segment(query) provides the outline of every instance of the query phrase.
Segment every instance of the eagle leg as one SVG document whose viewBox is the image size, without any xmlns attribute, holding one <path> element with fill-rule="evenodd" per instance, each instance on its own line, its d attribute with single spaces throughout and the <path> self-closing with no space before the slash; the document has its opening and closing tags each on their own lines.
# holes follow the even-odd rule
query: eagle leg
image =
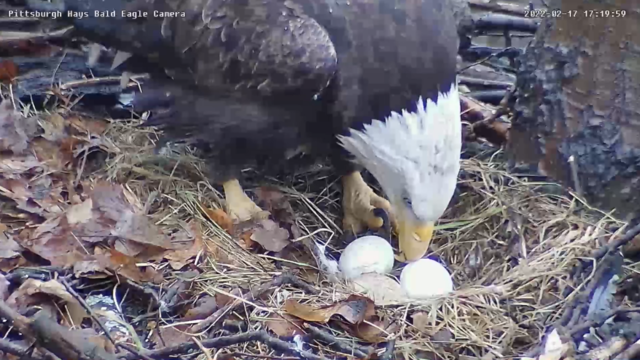
<svg viewBox="0 0 640 360">
<path fill-rule="evenodd" d="M 237 179 L 233 179 L 223 183 L 224 194 L 226 199 L 227 211 L 234 223 L 238 223 L 250 220 L 260 220 L 265 219 L 269 216 L 269 212 L 263 210 L 258 206 L 248 197 Z"/>
<path fill-rule="evenodd" d="M 355 234 L 360 233 L 367 228 L 376 230 L 380 228 L 384 225 L 384 219 L 374 213 L 376 209 L 382 209 L 388 213 L 393 222 L 390 202 L 384 198 L 377 195 L 369 185 L 364 180 L 360 172 L 356 171 L 342 177 L 343 191 L 343 209 L 344 213 L 343 222 L 343 230 L 351 231 Z"/>
</svg>

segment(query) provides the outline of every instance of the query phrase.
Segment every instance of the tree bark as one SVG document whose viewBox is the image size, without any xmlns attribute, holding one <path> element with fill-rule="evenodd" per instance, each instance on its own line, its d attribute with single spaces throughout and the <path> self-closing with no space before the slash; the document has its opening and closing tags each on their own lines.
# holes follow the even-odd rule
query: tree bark
<svg viewBox="0 0 640 360">
<path fill-rule="evenodd" d="M 552 0 L 549 8 L 562 9 L 562 17 L 543 21 L 534 39 L 520 60 L 514 106 L 515 114 L 508 147 L 511 166 L 532 169 L 583 193 L 590 203 L 605 210 L 616 209 L 615 215 L 626 220 L 640 215 L 640 97 L 640 6 L 626 0 Z M 578 176 L 574 176 L 569 159 L 573 156 Z M 624 17 L 614 16 L 616 10 L 627 10 Z M 610 16 L 591 17 L 588 15 L 605 15 L 598 10 L 608 10 Z M 566 11 L 576 11 L 575 17 L 568 16 Z"/>
</svg>

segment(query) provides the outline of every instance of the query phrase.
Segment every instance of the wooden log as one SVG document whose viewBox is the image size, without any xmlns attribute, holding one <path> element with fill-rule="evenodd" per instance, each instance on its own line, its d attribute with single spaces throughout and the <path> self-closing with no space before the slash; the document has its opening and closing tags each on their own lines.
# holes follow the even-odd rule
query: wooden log
<svg viewBox="0 0 640 360">
<path fill-rule="evenodd" d="M 13 96 L 20 98 L 32 96 L 41 96 L 46 93 L 51 93 L 51 88 L 57 88 L 63 93 L 103 95 L 113 95 L 121 93 L 120 80 L 122 69 L 110 70 L 113 54 L 104 52 L 97 63 L 90 67 L 87 63 L 87 53 L 78 50 L 68 49 L 60 49 L 49 54 L 38 56 L 16 56 L 3 59 L 14 63 L 18 69 L 18 76 L 14 79 L 12 88 Z"/>
<path fill-rule="evenodd" d="M 516 167 L 523 166 L 540 172 L 575 189 L 583 191 L 590 203 L 606 210 L 617 209 L 616 216 L 629 219 L 640 215 L 640 104 L 637 100 L 640 96 L 640 8 L 631 6 L 627 0 L 555 0 L 550 2 L 550 9 L 562 9 L 563 17 L 544 20 L 532 43 L 521 59 L 516 87 L 515 114 L 508 147 L 511 164 Z"/>
</svg>

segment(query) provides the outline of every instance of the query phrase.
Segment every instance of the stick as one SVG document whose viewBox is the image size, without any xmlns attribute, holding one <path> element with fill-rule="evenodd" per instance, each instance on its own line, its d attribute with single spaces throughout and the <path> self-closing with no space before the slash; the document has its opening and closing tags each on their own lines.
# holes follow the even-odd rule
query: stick
<svg viewBox="0 0 640 360">
<path fill-rule="evenodd" d="M 297 287 L 310 294 L 317 294 L 317 290 L 310 285 L 300 280 L 290 273 L 283 273 L 271 281 L 245 293 L 242 297 L 244 299 L 254 300 L 260 297 L 268 291 L 281 286 L 287 284 Z M 196 324 L 190 328 L 189 332 L 194 333 L 200 332 L 207 328 L 211 325 L 223 319 L 244 302 L 236 299 L 231 303 L 221 308 L 197 324 Z"/>
<path fill-rule="evenodd" d="M 539 25 L 539 22 L 533 19 L 501 14 L 488 14 L 476 19 L 474 26 L 475 30 L 481 33 L 493 30 L 497 30 L 501 31 L 508 30 L 530 33 L 535 33 Z"/>
<path fill-rule="evenodd" d="M 379 360 L 392 360 L 393 358 L 395 347 L 396 339 L 394 338 L 389 341 L 386 346 L 385 352 L 380 356 Z"/>
<path fill-rule="evenodd" d="M 73 26 L 69 26 L 49 33 L 41 32 L 31 33 L 33 32 L 14 32 L 8 31 L 4 32 L 0 32 L 0 44 L 4 45 L 8 45 L 14 43 L 28 40 L 33 42 L 38 41 L 43 41 L 49 39 L 56 38 L 60 38 L 66 36 L 73 28 Z"/>
<path fill-rule="evenodd" d="M 458 76 L 459 84 L 475 86 L 491 87 L 495 88 L 506 89 L 510 89 L 513 85 L 513 83 L 509 82 L 493 80 L 488 80 L 471 77 L 467 76 L 460 75 Z"/>
<path fill-rule="evenodd" d="M 568 335 L 572 336 L 575 341 L 579 341 L 584 333 L 588 331 L 592 327 L 598 327 L 602 325 L 610 318 L 616 315 L 621 314 L 632 312 L 640 312 L 640 308 L 636 307 L 632 308 L 625 308 L 619 307 L 601 315 L 600 319 L 596 320 L 590 320 L 580 324 L 573 328 L 568 331 Z"/>
<path fill-rule="evenodd" d="M 69 329 L 60 325 L 48 317 L 45 312 L 41 311 L 36 314 L 31 322 L 30 326 L 36 336 L 37 344 L 45 348 L 62 359 L 67 360 L 117 360 L 116 356 L 107 352 L 105 349 L 87 340 L 82 336 L 78 336 L 77 333 L 69 332 Z"/>
<path fill-rule="evenodd" d="M 356 344 L 352 344 L 346 341 L 337 338 L 325 331 L 319 328 L 317 328 L 306 323 L 304 326 L 313 339 L 319 340 L 325 343 L 335 350 L 339 352 L 356 356 L 358 358 L 368 358 L 373 353 L 374 349 L 370 347 L 360 347 Z"/>
<path fill-rule="evenodd" d="M 619 238 L 614 241 L 611 241 L 606 245 L 602 247 L 595 251 L 592 255 L 593 258 L 598 259 L 602 258 L 608 253 L 613 251 L 623 246 L 634 239 L 640 232 L 640 224 L 638 224 L 626 232 L 623 236 Z"/>
<path fill-rule="evenodd" d="M 273 349 L 287 354 L 294 355 L 310 360 L 327 360 L 326 358 L 315 355 L 307 351 L 297 349 L 295 345 L 271 336 L 265 330 L 260 331 L 254 331 L 236 335 L 220 337 L 201 341 L 201 344 L 206 348 L 221 348 L 243 343 L 255 341 L 261 342 Z M 154 359 L 163 359 L 171 356 L 188 353 L 190 351 L 200 349 L 196 343 L 191 342 L 173 346 L 167 347 L 156 350 L 144 352 L 145 355 Z M 121 356 L 121 359 L 136 360 L 136 355 Z"/>
<path fill-rule="evenodd" d="M 57 358 L 48 354 L 43 356 L 37 355 L 29 355 L 29 348 L 25 348 L 21 346 L 15 344 L 5 339 L 0 338 L 0 350 L 6 354 L 12 354 L 18 356 L 22 360 L 57 360 Z"/>
</svg>

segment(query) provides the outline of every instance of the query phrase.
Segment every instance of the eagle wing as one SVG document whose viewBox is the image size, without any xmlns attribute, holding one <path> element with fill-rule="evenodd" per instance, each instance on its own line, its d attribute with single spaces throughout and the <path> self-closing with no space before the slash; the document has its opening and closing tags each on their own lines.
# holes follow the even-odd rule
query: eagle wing
<svg viewBox="0 0 640 360">
<path fill-rule="evenodd" d="M 80 34 L 94 41 L 142 56 L 164 67 L 175 80 L 223 92 L 249 90 L 265 95 L 290 92 L 316 94 L 322 92 L 336 72 L 337 58 L 335 50 L 326 30 L 313 19 L 291 8 L 288 1 L 238 0 L 62 0 L 61 10 L 90 13 L 85 17 L 69 17 Z M 94 16 L 95 11 L 115 12 L 115 18 Z M 30 1 L 33 8 L 38 1 Z"/>
</svg>

